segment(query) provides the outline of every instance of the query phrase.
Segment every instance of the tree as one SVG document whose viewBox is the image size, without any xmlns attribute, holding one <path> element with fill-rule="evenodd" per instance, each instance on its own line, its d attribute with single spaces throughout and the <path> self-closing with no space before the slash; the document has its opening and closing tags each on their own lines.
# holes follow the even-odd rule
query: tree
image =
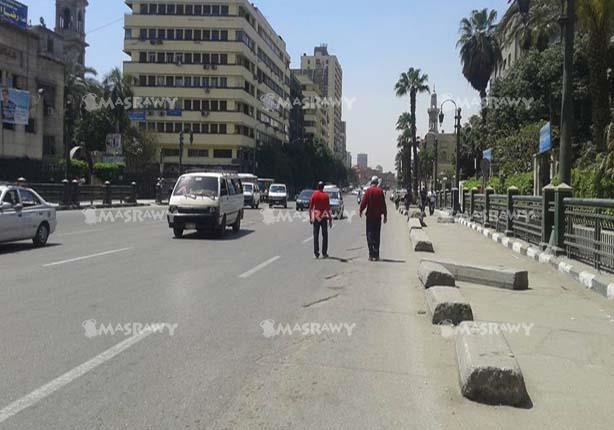
<svg viewBox="0 0 614 430">
<path fill-rule="evenodd" d="M 605 130 L 610 120 L 609 100 L 607 70 L 608 72 L 608 50 L 614 14 L 614 6 L 611 0 L 578 0 L 577 5 L 577 15 L 580 26 L 588 35 L 588 47 L 587 52 L 590 74 L 590 91 L 592 103 L 593 140 L 598 152 L 604 152 L 606 148 Z"/>
<path fill-rule="evenodd" d="M 104 91 L 104 96 L 114 101 L 114 102 L 121 101 L 121 103 L 116 103 L 115 108 L 111 110 L 110 114 L 114 124 L 115 132 L 119 133 L 125 130 L 129 127 L 129 120 L 125 109 L 124 102 L 129 98 L 133 98 L 132 83 L 132 77 L 129 75 L 124 75 L 119 68 L 113 68 L 104 78 L 102 84 Z"/>
<path fill-rule="evenodd" d="M 495 10 L 488 11 L 486 8 L 481 10 L 473 10 L 469 18 L 463 18 L 460 23 L 460 37 L 457 43 L 457 48 L 460 48 L 460 55 L 462 67 L 462 73 L 476 91 L 478 91 L 482 100 L 486 98 L 486 89 L 497 63 L 501 58 L 501 54 L 500 45 L 495 33 L 497 14 Z"/>
<path fill-rule="evenodd" d="M 428 75 L 422 73 L 420 69 L 415 69 L 411 66 L 407 72 L 402 73 L 398 81 L 395 86 L 395 92 L 398 97 L 403 97 L 410 94 L 410 113 L 411 131 L 413 162 L 413 187 L 414 195 L 418 195 L 418 166 L 417 162 L 418 156 L 418 151 L 416 137 L 416 98 L 418 93 L 431 92 L 427 84 L 428 80 Z M 412 188 L 411 183 L 407 183 L 407 189 L 410 190 Z M 408 157 L 407 162 L 411 163 Z"/>
<path fill-rule="evenodd" d="M 558 22 L 558 18 L 560 14 L 560 8 L 557 3 L 550 0 L 532 0 L 527 16 L 522 16 L 516 2 L 512 6 L 510 11 L 501 21 L 498 26 L 498 32 L 506 33 L 512 35 L 518 35 L 521 46 L 525 51 L 535 47 L 540 52 L 545 50 L 548 46 L 550 40 L 559 32 L 560 28 Z"/>
</svg>

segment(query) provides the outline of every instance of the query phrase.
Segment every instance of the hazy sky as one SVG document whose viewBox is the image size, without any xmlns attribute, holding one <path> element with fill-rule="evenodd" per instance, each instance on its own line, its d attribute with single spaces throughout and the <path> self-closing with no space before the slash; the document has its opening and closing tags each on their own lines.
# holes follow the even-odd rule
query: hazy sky
<svg viewBox="0 0 614 430">
<path fill-rule="evenodd" d="M 301 54 L 312 52 L 315 45 L 327 42 L 330 53 L 338 56 L 344 71 L 344 97 L 355 100 L 351 109 L 344 105 L 344 118 L 347 122 L 347 146 L 356 163 L 356 153 L 367 152 L 371 167 L 381 164 L 387 170 L 393 170 L 396 150 L 396 137 L 395 122 L 401 112 L 409 109 L 408 98 L 396 99 L 393 89 L 400 73 L 410 67 L 420 68 L 429 75 L 431 89 L 435 86 L 442 102 L 444 96 L 473 102 L 464 108 L 464 118 L 478 111 L 477 94 L 462 76 L 456 45 L 460 18 L 468 15 L 472 9 L 488 7 L 497 9 L 501 17 L 507 7 L 507 0 L 308 0 L 253 0 L 279 34 L 285 39 L 294 67 L 299 67 Z M 122 51 L 123 39 L 123 15 L 130 12 L 123 0 L 91 0 L 86 19 L 87 42 L 91 45 L 87 52 L 86 63 L 102 75 L 126 59 Z M 29 7 L 29 18 L 35 25 L 41 15 L 50 27 L 54 26 L 54 0 L 24 0 Z M 418 98 L 418 135 L 425 135 L 428 125 L 428 94 Z M 447 115 L 444 126 L 445 131 L 452 131 L 452 112 Z M 453 108 L 449 103 L 445 110 Z"/>
</svg>

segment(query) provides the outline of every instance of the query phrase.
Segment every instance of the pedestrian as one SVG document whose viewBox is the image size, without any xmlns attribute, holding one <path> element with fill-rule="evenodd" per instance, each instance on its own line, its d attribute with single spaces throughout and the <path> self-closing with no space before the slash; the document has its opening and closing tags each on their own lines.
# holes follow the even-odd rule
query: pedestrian
<svg viewBox="0 0 614 430">
<path fill-rule="evenodd" d="M 421 206 L 420 208 L 422 213 L 425 213 L 425 209 L 426 209 L 428 195 L 426 190 L 427 189 L 423 187 L 420 192 L 420 202 Z"/>
<path fill-rule="evenodd" d="M 429 191 L 428 199 L 429 201 L 429 210 L 430 216 L 433 216 L 435 208 L 436 196 L 435 192 L 431 190 L 432 191 Z"/>
<path fill-rule="evenodd" d="M 408 212 L 412 201 L 412 197 L 411 192 L 409 189 L 406 192 L 405 196 L 404 194 L 404 202 L 405 208 Z"/>
<path fill-rule="evenodd" d="M 323 191 L 325 186 L 324 182 L 319 182 L 317 189 L 312 195 L 309 205 L 309 210 L 310 222 L 313 227 L 314 249 L 314 254 L 316 259 L 320 258 L 319 235 L 322 230 L 322 255 L 324 259 L 328 259 L 328 228 L 332 227 L 333 223 L 329 195 Z"/>
<path fill-rule="evenodd" d="M 382 217 L 385 224 L 387 222 L 387 209 L 384 192 L 379 186 L 379 179 L 375 175 L 371 180 L 371 186 L 366 191 L 361 202 L 359 214 L 361 219 L 366 208 L 366 233 L 369 252 L 369 261 L 378 261 L 380 257 L 380 241 Z"/>
</svg>

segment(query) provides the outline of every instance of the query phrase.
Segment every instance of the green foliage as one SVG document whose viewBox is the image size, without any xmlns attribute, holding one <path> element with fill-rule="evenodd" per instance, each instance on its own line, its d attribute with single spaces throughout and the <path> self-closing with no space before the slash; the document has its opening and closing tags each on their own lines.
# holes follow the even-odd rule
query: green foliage
<svg viewBox="0 0 614 430">
<path fill-rule="evenodd" d="M 513 186 L 519 189 L 520 195 L 533 195 L 533 188 L 534 184 L 533 173 L 521 173 L 519 174 L 513 175 L 505 179 L 505 189 Z"/>
<path fill-rule="evenodd" d="M 112 183 L 118 183 L 124 171 L 124 165 L 115 163 L 95 163 L 93 167 L 93 171 L 94 175 L 103 181 L 108 181 Z"/>
<path fill-rule="evenodd" d="M 69 167 L 69 179 L 84 178 L 88 177 L 89 173 L 89 168 L 87 162 L 80 160 L 71 160 Z M 64 159 L 59 162 L 60 169 L 64 170 L 65 163 Z"/>
<path fill-rule="evenodd" d="M 506 193 L 506 189 L 505 184 L 499 177 L 493 177 L 488 181 L 487 186 L 493 188 L 496 195 L 497 194 L 502 194 Z"/>
<path fill-rule="evenodd" d="M 481 187 L 482 183 L 479 179 L 473 178 L 469 178 L 464 181 L 463 184 L 464 189 L 466 189 L 471 190 L 472 189 Z"/>
</svg>

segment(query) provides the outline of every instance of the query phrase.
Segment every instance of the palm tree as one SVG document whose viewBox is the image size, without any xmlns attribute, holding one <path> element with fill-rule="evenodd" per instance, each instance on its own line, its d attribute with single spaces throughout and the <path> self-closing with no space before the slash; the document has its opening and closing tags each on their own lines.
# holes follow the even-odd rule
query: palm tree
<svg viewBox="0 0 614 430">
<path fill-rule="evenodd" d="M 398 97 L 403 97 L 410 94 L 410 115 L 407 119 L 411 125 L 412 152 L 413 154 L 413 190 L 416 196 L 418 192 L 418 176 L 417 153 L 418 151 L 416 137 L 416 98 L 418 93 L 431 92 L 427 84 L 429 75 L 421 73 L 421 69 L 415 69 L 411 66 L 407 72 L 402 73 L 398 81 L 395 86 L 395 92 Z M 408 183 L 407 190 L 411 189 L 411 183 Z M 399 121 L 403 118 L 402 114 Z M 408 158 L 408 165 L 410 161 Z"/>
<path fill-rule="evenodd" d="M 560 8 L 556 3 L 549 0 L 532 0 L 527 16 L 523 16 L 520 12 L 517 2 L 512 5 L 510 10 L 497 26 L 497 31 L 500 37 L 504 34 L 518 35 L 521 47 L 526 50 L 537 48 L 541 53 L 547 48 L 551 39 L 560 32 L 560 27 L 558 23 L 558 19 L 560 14 Z"/>
<path fill-rule="evenodd" d="M 577 14 L 580 27 L 588 33 L 588 45 L 587 56 L 590 73 L 589 80 L 589 86 L 591 97 L 593 128 L 593 140 L 598 152 L 604 152 L 606 148 L 605 130 L 610 120 L 607 71 L 608 67 L 608 49 L 613 27 L 614 15 L 614 6 L 611 0 L 578 0 L 577 5 Z"/>
<path fill-rule="evenodd" d="M 486 98 L 486 89 L 497 63 L 501 58 L 501 54 L 500 45 L 495 33 L 496 26 L 497 12 L 494 10 L 489 11 L 486 8 L 481 10 L 473 10 L 469 18 L 463 18 L 460 23 L 460 37 L 457 43 L 457 48 L 460 48 L 460 55 L 463 74 L 475 90 L 478 91 L 482 100 Z"/>
<path fill-rule="evenodd" d="M 123 101 L 129 98 L 133 97 L 132 84 L 132 77 L 129 75 L 124 75 L 119 68 L 113 68 L 104 78 L 102 84 L 106 98 L 109 98 L 114 101 L 120 100 Z M 116 133 L 122 132 L 129 124 L 128 118 L 123 103 L 121 104 L 117 104 L 110 114 L 114 123 Z"/>
</svg>

